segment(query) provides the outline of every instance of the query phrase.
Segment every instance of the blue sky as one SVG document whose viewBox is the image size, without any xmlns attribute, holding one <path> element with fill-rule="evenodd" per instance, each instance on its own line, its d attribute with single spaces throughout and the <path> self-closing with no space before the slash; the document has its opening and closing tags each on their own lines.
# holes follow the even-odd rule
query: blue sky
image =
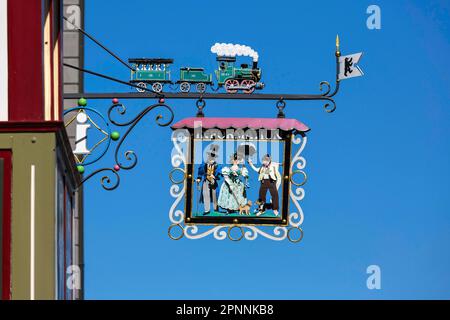
<svg viewBox="0 0 450 320">
<path fill-rule="evenodd" d="M 133 131 L 125 145 L 139 155 L 139 163 L 135 169 L 121 173 L 121 186 L 113 192 L 103 191 L 97 180 L 91 179 L 85 186 L 85 243 L 86 299 L 187 299 L 381 299 L 450 298 L 450 167 L 450 118 L 449 1 L 325 1 L 317 2 L 283 1 L 247 1 L 238 5 L 221 1 L 86 1 L 86 29 L 123 58 L 150 56 L 175 58 L 174 70 L 181 65 L 203 66 L 212 72 L 216 59 L 209 49 L 216 41 L 246 44 L 258 51 L 267 93 L 317 93 L 320 80 L 334 80 L 334 42 L 336 34 L 340 34 L 342 54 L 365 52 L 360 64 L 365 76 L 344 81 L 336 98 L 337 111 L 327 115 L 319 102 L 288 102 L 286 108 L 287 117 L 297 118 L 311 127 L 306 150 L 308 181 L 303 202 L 305 237 L 299 244 L 266 240 L 232 242 L 212 239 L 172 241 L 167 237 L 168 211 L 173 199 L 169 195 L 170 154 L 171 150 L 170 129 L 157 127 L 154 122 L 155 113 L 149 115 Z M 275 117 L 276 110 L 273 102 L 207 101 L 206 116 Z M 87 40 L 85 67 L 125 80 L 129 77 L 128 70 Z M 128 87 L 86 75 L 85 92 L 124 92 Z M 371 4 L 380 5 L 382 17 L 382 30 L 368 30 L 366 8 Z M 196 113 L 194 101 L 167 101 L 175 110 L 176 121 Z M 366 268 L 373 263 L 381 267 L 381 290 L 368 290 Z M 154 101 L 124 101 L 130 113 L 135 114 Z M 110 101 L 90 101 L 89 105 L 105 113 Z M 112 154 L 100 161 L 97 166 L 113 166 Z"/>
</svg>

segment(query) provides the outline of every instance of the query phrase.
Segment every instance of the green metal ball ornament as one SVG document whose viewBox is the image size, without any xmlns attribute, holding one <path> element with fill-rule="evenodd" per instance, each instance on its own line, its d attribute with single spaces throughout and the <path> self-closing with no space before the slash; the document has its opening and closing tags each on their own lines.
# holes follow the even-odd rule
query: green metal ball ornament
<svg viewBox="0 0 450 320">
<path fill-rule="evenodd" d="M 120 137 L 120 133 L 116 131 L 112 131 L 110 136 L 112 140 L 117 141 Z"/>
<path fill-rule="evenodd" d="M 80 174 L 83 174 L 85 170 L 84 166 L 80 165 L 79 166 L 78 164 L 77 169 Z"/>
<path fill-rule="evenodd" d="M 84 98 L 80 98 L 78 101 L 78 105 L 83 107 L 87 106 L 87 100 Z"/>
</svg>

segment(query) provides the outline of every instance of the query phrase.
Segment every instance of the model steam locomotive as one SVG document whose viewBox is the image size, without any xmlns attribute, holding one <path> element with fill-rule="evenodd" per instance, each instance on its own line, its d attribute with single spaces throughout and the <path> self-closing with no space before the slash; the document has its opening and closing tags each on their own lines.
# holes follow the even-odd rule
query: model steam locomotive
<svg viewBox="0 0 450 320">
<path fill-rule="evenodd" d="M 239 91 L 250 94 L 257 89 L 261 89 L 265 86 L 261 81 L 261 70 L 258 66 L 258 55 L 254 50 L 247 46 L 236 45 L 232 44 L 215 44 L 210 50 L 217 55 L 218 68 L 214 71 L 217 81 L 217 89 L 223 86 L 228 93 L 236 93 Z M 157 58 L 137 58 L 128 60 L 134 70 L 131 71 L 131 78 L 130 82 L 138 86 L 137 91 L 142 92 L 149 88 L 155 92 L 163 92 L 165 84 L 174 84 L 171 79 L 170 65 L 173 64 L 173 59 Z M 190 92 L 194 87 L 197 92 L 202 93 L 206 91 L 208 85 L 213 86 L 212 74 L 206 74 L 204 68 L 192 67 L 180 67 L 179 79 L 174 82 L 179 85 L 179 91 L 185 93 Z M 251 67 L 247 64 L 241 64 L 239 68 L 235 66 L 237 55 L 254 57 Z"/>
</svg>

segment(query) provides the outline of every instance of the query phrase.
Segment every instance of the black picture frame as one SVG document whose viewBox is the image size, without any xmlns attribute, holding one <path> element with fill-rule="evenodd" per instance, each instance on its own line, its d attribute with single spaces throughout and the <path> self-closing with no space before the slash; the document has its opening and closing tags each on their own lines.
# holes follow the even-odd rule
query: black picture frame
<svg viewBox="0 0 450 320">
<path fill-rule="evenodd" d="M 194 129 L 188 127 L 189 137 L 186 170 L 185 216 L 184 223 L 188 225 L 198 224 L 201 225 L 233 225 L 240 226 L 249 225 L 288 226 L 289 200 L 290 180 L 291 174 L 290 172 L 292 145 L 291 139 L 292 135 L 292 131 L 278 130 L 280 141 L 284 142 L 283 155 L 283 169 L 280 173 L 282 178 L 281 204 L 281 211 L 279 217 L 248 216 L 244 215 L 240 216 L 194 216 L 192 213 L 194 198 L 193 200 L 195 182 L 194 161 L 195 152 L 194 147 L 196 138 L 194 135 Z M 216 128 L 215 130 L 220 130 L 225 137 L 225 129 L 220 129 Z M 226 138 L 222 141 L 231 140 L 235 141 L 237 139 L 228 139 Z M 253 139 L 247 141 L 260 141 L 260 139 Z M 205 129 L 202 129 L 201 134 L 203 135 Z M 195 129 L 195 134 L 198 134 L 197 129 Z M 238 128 L 244 130 L 249 128 Z"/>
</svg>

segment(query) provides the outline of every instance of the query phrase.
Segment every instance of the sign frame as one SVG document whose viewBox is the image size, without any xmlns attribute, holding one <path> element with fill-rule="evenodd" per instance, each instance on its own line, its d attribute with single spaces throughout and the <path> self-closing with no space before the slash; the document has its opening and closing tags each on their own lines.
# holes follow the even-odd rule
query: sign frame
<svg viewBox="0 0 450 320">
<path fill-rule="evenodd" d="M 304 170 L 306 163 L 303 153 L 307 140 L 305 132 L 290 130 L 279 130 L 281 138 L 280 142 L 284 143 L 283 150 L 283 164 L 282 187 L 280 201 L 282 205 L 280 213 L 281 218 L 272 218 L 236 216 L 232 217 L 196 217 L 192 216 L 193 199 L 192 198 L 195 181 L 193 160 L 195 150 L 194 145 L 195 137 L 194 128 L 185 128 L 181 130 L 175 130 L 172 135 L 172 140 L 174 147 L 171 160 L 173 168 L 168 176 L 172 183 L 170 194 L 175 199 L 169 211 L 169 218 L 171 222 L 168 232 L 169 237 L 174 240 L 178 240 L 184 237 L 191 239 L 199 239 L 212 234 L 218 241 L 227 238 L 233 241 L 238 241 L 242 239 L 253 240 L 259 236 L 278 241 L 287 239 L 293 242 L 299 242 L 303 237 L 303 231 L 301 227 L 304 217 L 300 202 L 304 198 L 305 194 L 303 187 L 307 180 L 307 176 Z M 298 183 L 294 178 L 299 173 L 304 179 Z M 294 146 L 298 147 L 293 155 Z"/>
</svg>

